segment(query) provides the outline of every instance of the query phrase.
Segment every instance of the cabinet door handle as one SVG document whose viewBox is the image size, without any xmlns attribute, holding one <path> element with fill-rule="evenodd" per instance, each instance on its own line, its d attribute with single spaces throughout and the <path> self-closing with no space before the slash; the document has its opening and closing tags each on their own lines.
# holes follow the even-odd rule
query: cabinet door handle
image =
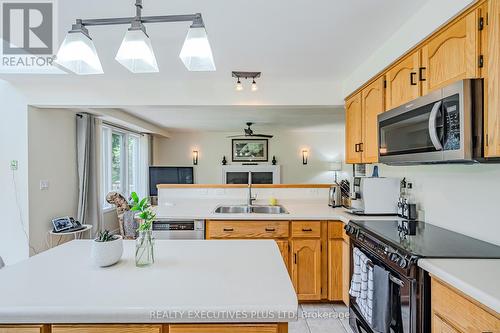
<svg viewBox="0 0 500 333">
<path fill-rule="evenodd" d="M 235 230 L 232 228 L 223 228 L 223 231 L 227 232 L 231 232 Z"/>
<path fill-rule="evenodd" d="M 417 83 L 415 81 L 415 76 L 418 74 L 415 72 L 411 72 L 410 75 L 410 85 L 417 85 Z"/>
<path fill-rule="evenodd" d="M 424 76 L 424 72 L 426 69 L 426 67 L 420 67 L 419 70 L 419 81 L 426 81 L 426 78 Z"/>
<path fill-rule="evenodd" d="M 275 230 L 275 228 L 265 228 L 265 231 L 270 232 L 276 231 Z"/>
<path fill-rule="evenodd" d="M 359 152 L 359 144 L 355 144 L 355 152 Z"/>
<path fill-rule="evenodd" d="M 359 143 L 359 152 L 363 152 L 364 151 L 363 148 L 363 143 Z"/>
<path fill-rule="evenodd" d="M 298 254 L 294 253 L 294 264 L 297 264 L 297 255 Z"/>
<path fill-rule="evenodd" d="M 302 228 L 302 231 L 305 232 L 311 232 L 314 231 L 310 228 Z"/>
</svg>

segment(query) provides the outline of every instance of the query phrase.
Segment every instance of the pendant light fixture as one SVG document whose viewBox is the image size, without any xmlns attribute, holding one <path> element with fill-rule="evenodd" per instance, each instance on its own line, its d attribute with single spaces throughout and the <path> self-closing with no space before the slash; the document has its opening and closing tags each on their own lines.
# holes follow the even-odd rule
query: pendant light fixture
<svg viewBox="0 0 500 333">
<path fill-rule="evenodd" d="M 142 0 L 135 0 L 136 12 L 135 17 L 130 17 L 95 19 L 77 19 L 76 23 L 68 33 L 55 58 L 55 64 L 78 75 L 91 74 L 102 74 L 103 70 L 94 45 L 86 27 L 93 26 L 118 25 L 131 25 L 124 37 L 115 59 L 132 73 L 149 73 L 158 72 L 159 70 L 150 39 L 143 24 L 150 23 L 181 22 L 192 22 L 180 53 L 180 59 L 189 71 L 216 71 L 215 63 L 201 13 L 182 15 L 154 16 L 142 16 Z"/>
<path fill-rule="evenodd" d="M 253 81 L 251 85 L 251 91 L 255 92 L 256 90 L 257 92 L 258 88 L 256 81 L 255 83 L 255 79 L 253 79 Z"/>
<path fill-rule="evenodd" d="M 236 85 L 236 89 L 237 91 L 241 91 L 243 90 L 243 86 L 239 78 L 238 79 Z"/>
<path fill-rule="evenodd" d="M 234 71 L 233 70 L 232 75 L 233 78 L 237 78 L 236 89 L 238 91 L 242 91 L 243 87 L 241 81 L 242 78 L 247 79 L 252 79 L 251 90 L 253 92 L 257 91 L 259 89 L 255 80 L 256 78 L 260 78 L 262 73 L 260 72 L 250 72 Z"/>
<path fill-rule="evenodd" d="M 139 21 L 134 21 L 126 33 L 115 58 L 115 59 L 126 68 L 133 73 L 146 73 L 159 72 L 159 70 L 155 56 L 152 47 L 150 39 L 146 32 L 144 25 Z"/>
<path fill-rule="evenodd" d="M 210 44 L 207 35 L 201 16 L 193 22 L 189 29 L 179 56 L 186 68 L 190 71 L 215 71 L 216 69 Z"/>
<path fill-rule="evenodd" d="M 54 60 L 56 65 L 79 75 L 98 74 L 102 74 L 103 70 L 93 42 L 86 28 L 81 24 L 81 20 L 77 20 L 76 24 L 72 26 L 72 30 L 69 31 L 64 40 Z"/>
</svg>

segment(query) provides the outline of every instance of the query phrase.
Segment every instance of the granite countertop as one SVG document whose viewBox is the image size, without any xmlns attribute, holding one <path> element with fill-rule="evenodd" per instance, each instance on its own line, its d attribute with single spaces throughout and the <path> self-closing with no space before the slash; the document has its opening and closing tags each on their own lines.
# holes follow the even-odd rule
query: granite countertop
<svg viewBox="0 0 500 333">
<path fill-rule="evenodd" d="M 177 241 L 156 240 L 156 262 L 150 267 L 136 268 L 134 259 L 135 241 L 124 241 L 124 255 L 120 262 L 111 267 L 99 268 L 92 265 L 90 255 L 92 240 L 75 240 L 34 256 L 24 261 L 0 270 L 0 323 L 18 324 L 23 323 L 138 323 L 257 322 L 286 322 L 296 320 L 298 303 L 294 289 L 276 243 L 270 240 L 207 241 L 199 240 Z"/>
<path fill-rule="evenodd" d="M 422 259 L 418 261 L 418 265 L 435 277 L 447 283 L 473 299 L 477 301 L 500 315 L 500 259 Z"/>
</svg>

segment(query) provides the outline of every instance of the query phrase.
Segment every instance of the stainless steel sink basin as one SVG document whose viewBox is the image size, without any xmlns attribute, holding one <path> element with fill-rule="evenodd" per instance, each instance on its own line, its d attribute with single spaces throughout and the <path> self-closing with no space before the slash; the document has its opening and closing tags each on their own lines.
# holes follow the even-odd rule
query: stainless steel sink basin
<svg viewBox="0 0 500 333">
<path fill-rule="evenodd" d="M 214 212 L 224 214 L 247 214 L 251 213 L 260 214 L 288 214 L 288 212 L 283 206 L 279 205 L 274 206 L 260 205 L 254 205 L 250 206 L 244 205 L 221 205 L 216 208 Z"/>
</svg>

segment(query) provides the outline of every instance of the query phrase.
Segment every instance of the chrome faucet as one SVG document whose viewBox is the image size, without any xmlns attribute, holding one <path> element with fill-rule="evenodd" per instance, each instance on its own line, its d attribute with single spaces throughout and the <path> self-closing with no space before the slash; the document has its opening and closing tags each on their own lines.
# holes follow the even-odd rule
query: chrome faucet
<svg viewBox="0 0 500 333">
<path fill-rule="evenodd" d="M 248 206 L 252 206 L 254 201 L 256 200 L 256 197 L 253 197 L 252 194 L 252 175 L 251 171 L 249 171 L 248 178 L 248 191 L 247 204 Z"/>
</svg>

